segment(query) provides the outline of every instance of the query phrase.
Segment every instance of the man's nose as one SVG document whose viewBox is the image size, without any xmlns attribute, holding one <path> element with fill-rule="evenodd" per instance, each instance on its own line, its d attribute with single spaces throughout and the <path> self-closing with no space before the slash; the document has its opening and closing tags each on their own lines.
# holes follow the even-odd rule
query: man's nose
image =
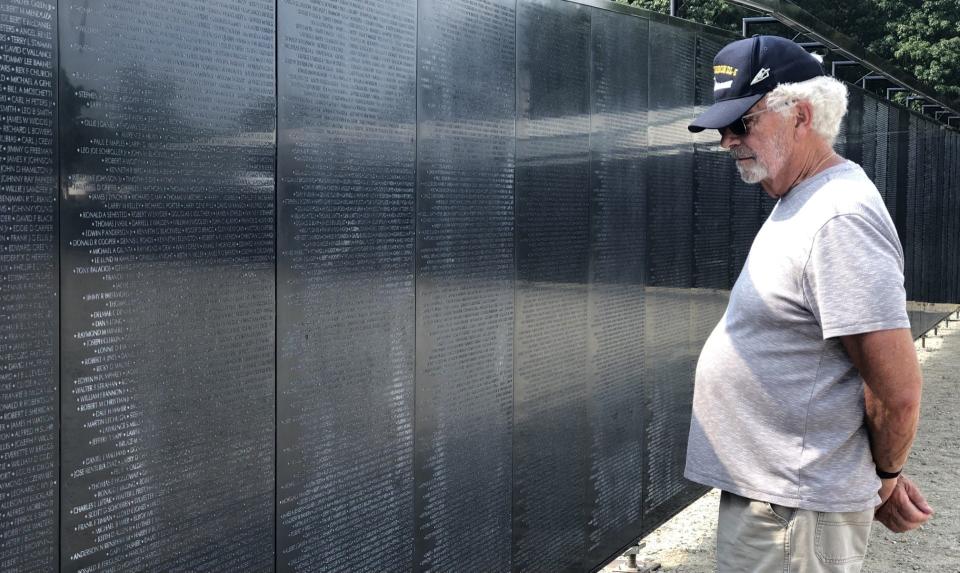
<svg viewBox="0 0 960 573">
<path fill-rule="evenodd" d="M 722 148 L 729 149 L 735 142 L 739 141 L 738 136 L 732 132 L 729 128 L 722 128 L 720 131 L 721 136 L 721 140 L 720 144 Z"/>
</svg>

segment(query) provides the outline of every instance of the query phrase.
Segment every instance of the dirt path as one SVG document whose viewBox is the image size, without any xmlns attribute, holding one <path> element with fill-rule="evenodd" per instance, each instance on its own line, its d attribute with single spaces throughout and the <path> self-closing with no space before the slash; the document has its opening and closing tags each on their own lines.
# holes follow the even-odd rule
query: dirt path
<svg viewBox="0 0 960 573">
<path fill-rule="evenodd" d="M 906 471 L 925 494 L 936 513 L 929 523 L 920 529 L 903 534 L 893 534 L 878 523 L 874 523 L 863 573 L 921 572 L 930 573 L 960 573 L 960 321 L 940 324 L 936 335 L 927 336 L 924 349 L 918 341 L 917 350 L 924 376 L 924 388 L 920 427 Z M 645 539 L 646 544 L 638 557 L 662 563 L 661 571 L 692 573 L 710 573 L 714 571 L 713 556 L 719 493 L 715 490 L 679 514 Z M 615 570 L 613 564 L 603 571 Z"/>
</svg>

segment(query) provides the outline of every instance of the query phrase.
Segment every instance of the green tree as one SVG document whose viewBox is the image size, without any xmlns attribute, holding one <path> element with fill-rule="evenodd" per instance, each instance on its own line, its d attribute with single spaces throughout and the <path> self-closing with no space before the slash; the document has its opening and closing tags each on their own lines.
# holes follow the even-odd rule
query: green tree
<svg viewBox="0 0 960 573">
<path fill-rule="evenodd" d="M 928 0 L 921 2 L 911 2 L 908 9 L 902 9 L 903 2 L 893 2 L 889 0 L 876 0 L 880 6 L 898 4 L 890 7 L 889 14 L 897 17 L 886 22 L 886 36 L 869 43 L 867 47 L 881 56 L 890 59 L 925 83 L 933 87 L 939 95 L 952 101 L 955 108 L 960 104 L 960 27 L 957 22 L 960 17 L 960 0 Z"/>
</svg>

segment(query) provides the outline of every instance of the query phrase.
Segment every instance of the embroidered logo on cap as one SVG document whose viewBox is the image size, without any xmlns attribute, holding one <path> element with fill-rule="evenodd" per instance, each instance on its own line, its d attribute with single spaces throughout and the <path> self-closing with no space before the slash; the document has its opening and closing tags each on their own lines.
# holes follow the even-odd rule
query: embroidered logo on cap
<svg viewBox="0 0 960 573">
<path fill-rule="evenodd" d="M 716 76 L 724 75 L 728 76 L 737 77 L 738 69 L 730 65 L 718 64 L 713 66 L 713 70 L 715 75 L 714 82 L 714 92 L 731 88 L 733 83 L 733 80 L 720 81 Z"/>
<path fill-rule="evenodd" d="M 714 65 L 714 74 L 719 75 L 723 74 L 728 75 L 735 77 L 738 73 L 738 69 L 732 66 L 728 65 Z"/>
<path fill-rule="evenodd" d="M 756 84 L 764 80 L 769 77 L 769 68 L 761 68 L 759 72 L 755 75 L 750 84 L 751 86 Z"/>
</svg>

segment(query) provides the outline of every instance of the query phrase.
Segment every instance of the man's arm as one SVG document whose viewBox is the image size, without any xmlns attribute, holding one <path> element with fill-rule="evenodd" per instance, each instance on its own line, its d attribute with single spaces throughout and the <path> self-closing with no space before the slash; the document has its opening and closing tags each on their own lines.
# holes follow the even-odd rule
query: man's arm
<svg viewBox="0 0 960 573">
<path fill-rule="evenodd" d="M 887 472 L 899 472 L 905 463 L 916 432 L 919 416 L 922 380 L 910 329 L 893 329 L 840 337 L 841 342 L 865 382 L 866 420 L 870 437 L 872 454 L 878 469 Z M 893 531 L 904 531 L 915 528 L 928 520 L 932 511 L 917 488 L 904 477 L 882 480 L 880 495 L 882 504 L 878 509 L 876 518 Z"/>
<path fill-rule="evenodd" d="M 840 337 L 842 342 L 853 363 L 866 383 L 864 390 L 867 422 L 870 435 L 873 457 L 878 469 L 888 472 L 896 472 L 902 468 L 906 460 L 916 432 L 919 416 L 922 380 L 913 341 L 909 329 L 894 329 Z"/>
</svg>

